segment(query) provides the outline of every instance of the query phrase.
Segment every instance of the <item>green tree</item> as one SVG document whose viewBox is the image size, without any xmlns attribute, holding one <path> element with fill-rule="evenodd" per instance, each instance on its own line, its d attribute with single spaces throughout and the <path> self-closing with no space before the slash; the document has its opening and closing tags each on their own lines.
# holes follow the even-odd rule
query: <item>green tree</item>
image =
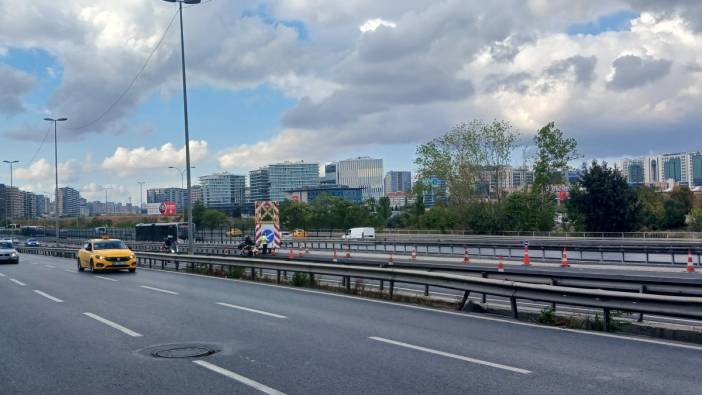
<svg viewBox="0 0 702 395">
<path fill-rule="evenodd" d="M 508 195 L 505 201 L 504 208 L 508 229 L 512 231 L 549 231 L 553 230 L 556 207 L 554 199 L 548 200 L 544 200 L 543 195 L 537 192 L 516 192 Z"/>
<path fill-rule="evenodd" d="M 289 201 L 285 201 L 280 204 L 280 215 L 281 225 L 286 229 L 307 228 L 310 222 L 310 210 L 309 205 L 301 202 Z"/>
<path fill-rule="evenodd" d="M 512 151 L 514 150 L 518 134 L 507 121 L 496 121 L 489 123 L 475 120 L 468 123 L 461 123 L 444 135 L 418 147 L 415 162 L 418 168 L 419 178 L 425 178 L 436 177 L 447 182 L 443 192 L 447 189 L 451 191 L 450 198 L 450 203 L 454 205 L 464 204 L 471 200 L 477 192 L 478 184 L 489 185 L 494 176 L 495 185 L 501 185 L 505 175 L 504 168 L 509 165 Z M 503 194 L 499 186 L 493 195 L 499 200 Z"/>
<path fill-rule="evenodd" d="M 550 122 L 539 130 L 534 139 L 536 150 L 534 168 L 534 190 L 544 193 L 548 193 L 551 185 L 555 185 L 564 184 L 563 173 L 567 167 L 569 162 L 578 158 L 579 156 L 576 150 L 577 146 L 577 142 L 574 138 L 564 137 L 562 131 L 556 127 L 554 122 Z"/>
<path fill-rule="evenodd" d="M 688 187 L 675 187 L 664 204 L 665 212 L 665 227 L 668 229 L 677 229 L 685 226 L 685 219 L 687 214 L 691 211 L 694 201 L 694 194 Z"/>
<path fill-rule="evenodd" d="M 637 230 L 640 210 L 640 204 L 636 192 L 632 189 L 619 171 L 608 167 L 606 163 L 600 164 L 593 160 L 591 167 L 583 169 L 583 174 L 579 182 L 572 186 L 570 190 L 570 197 L 567 204 L 570 218 L 577 222 L 581 221 L 581 226 L 588 231 L 603 232 L 627 232 Z"/>
<path fill-rule="evenodd" d="M 690 230 L 697 232 L 702 232 L 702 207 L 696 207 L 698 208 L 693 208 L 690 213 L 690 222 L 689 224 Z"/>
<path fill-rule="evenodd" d="M 387 197 L 381 197 L 378 201 L 378 206 L 376 215 L 377 219 L 377 225 L 380 227 L 384 227 L 392 214 L 392 209 L 390 203 L 390 199 Z"/>
<path fill-rule="evenodd" d="M 226 214 L 220 211 L 211 209 L 206 209 L 203 215 L 201 220 L 202 228 L 215 228 L 220 227 L 224 225 L 228 222 Z"/>
<path fill-rule="evenodd" d="M 666 217 L 666 211 L 664 205 L 664 200 L 661 194 L 655 192 L 653 188 L 643 186 L 635 188 L 641 207 L 639 217 L 640 217 L 639 221 L 641 226 L 641 230 L 645 231 L 662 229 L 665 225 Z"/>
</svg>

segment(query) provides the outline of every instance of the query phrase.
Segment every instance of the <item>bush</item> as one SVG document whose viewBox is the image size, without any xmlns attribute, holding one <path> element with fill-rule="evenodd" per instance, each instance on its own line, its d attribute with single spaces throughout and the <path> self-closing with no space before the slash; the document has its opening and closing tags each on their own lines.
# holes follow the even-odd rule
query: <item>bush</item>
<svg viewBox="0 0 702 395">
<path fill-rule="evenodd" d="M 544 324 L 552 325 L 556 323 L 555 316 L 555 311 L 552 307 L 547 307 L 542 310 L 541 313 L 538 318 L 538 322 Z"/>
<path fill-rule="evenodd" d="M 301 287 L 306 286 L 310 283 L 310 279 L 308 274 L 307 273 L 299 272 L 295 272 L 291 279 L 291 285 L 298 287 Z"/>
<path fill-rule="evenodd" d="M 244 268 L 240 267 L 230 267 L 228 273 L 227 272 L 227 277 L 231 278 L 238 279 L 242 278 L 244 273 Z"/>
</svg>

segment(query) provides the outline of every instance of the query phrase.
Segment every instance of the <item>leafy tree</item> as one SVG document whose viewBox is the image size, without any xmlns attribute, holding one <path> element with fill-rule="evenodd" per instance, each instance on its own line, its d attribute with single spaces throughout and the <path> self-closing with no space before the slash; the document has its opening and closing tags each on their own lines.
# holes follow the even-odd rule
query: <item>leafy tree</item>
<svg viewBox="0 0 702 395">
<path fill-rule="evenodd" d="M 285 201 L 280 204 L 280 209 L 281 225 L 286 229 L 306 228 L 310 217 L 309 206 L 304 203 L 292 201 Z"/>
<path fill-rule="evenodd" d="M 444 231 L 453 229 L 457 223 L 457 219 L 454 212 L 450 208 L 443 206 L 436 206 L 424 214 L 421 219 L 424 228 Z"/>
<path fill-rule="evenodd" d="M 670 193 L 670 197 L 664 202 L 665 214 L 665 225 L 667 229 L 677 229 L 685 226 L 685 218 L 692 208 L 694 201 L 694 194 L 688 187 L 677 187 Z"/>
<path fill-rule="evenodd" d="M 228 223 L 227 215 L 220 211 L 211 209 L 206 209 L 203 214 L 201 221 L 203 228 L 215 228 L 220 227 Z"/>
<path fill-rule="evenodd" d="M 693 208 L 690 213 L 690 222 L 689 224 L 690 230 L 697 232 L 702 232 L 702 207 L 696 207 L 698 208 Z"/>
<path fill-rule="evenodd" d="M 549 192 L 549 187 L 552 185 L 564 184 L 563 172 L 567 167 L 569 162 L 579 157 L 576 150 L 577 146 L 577 142 L 574 138 L 564 137 L 562 131 L 557 128 L 554 122 L 550 122 L 539 130 L 534 139 L 536 150 L 534 168 L 534 190 L 544 193 Z"/>
<path fill-rule="evenodd" d="M 390 199 L 387 197 L 381 197 L 378 201 L 378 207 L 376 215 L 377 219 L 377 223 L 380 227 L 384 227 L 386 225 L 387 221 L 392 215 L 392 209 L 390 203 Z"/>
<path fill-rule="evenodd" d="M 586 231 L 607 232 L 629 232 L 637 229 L 640 210 L 640 203 L 635 192 L 628 184 L 620 172 L 608 167 L 606 163 L 600 164 L 593 160 L 591 167 L 583 169 L 583 174 L 579 182 L 571 187 L 568 205 L 569 217 L 581 222 Z"/>
<path fill-rule="evenodd" d="M 665 227 L 666 217 L 666 211 L 664 205 L 664 200 L 661 194 L 655 192 L 655 190 L 649 187 L 642 186 L 636 188 L 637 196 L 641 206 L 639 217 L 639 221 L 642 230 L 658 230 Z"/>
<path fill-rule="evenodd" d="M 418 147 L 415 162 L 418 167 L 418 173 L 420 178 L 436 177 L 447 182 L 445 188 L 451 191 L 450 198 L 450 203 L 456 205 L 464 204 L 471 200 L 477 191 L 476 186 L 480 183 L 489 185 L 493 176 L 497 186 L 500 185 L 504 174 L 504 169 L 510 162 L 511 154 L 514 149 L 518 134 L 514 131 L 509 123 L 495 120 L 491 124 L 475 120 L 468 123 L 461 123 L 444 135 Z M 494 195 L 499 201 L 502 193 L 498 186 Z"/>
<path fill-rule="evenodd" d="M 536 192 L 518 192 L 508 195 L 504 204 L 504 209 L 509 230 L 514 231 L 548 231 L 553 230 L 556 208 L 554 199 L 548 200 L 543 200 L 543 195 Z"/>
</svg>

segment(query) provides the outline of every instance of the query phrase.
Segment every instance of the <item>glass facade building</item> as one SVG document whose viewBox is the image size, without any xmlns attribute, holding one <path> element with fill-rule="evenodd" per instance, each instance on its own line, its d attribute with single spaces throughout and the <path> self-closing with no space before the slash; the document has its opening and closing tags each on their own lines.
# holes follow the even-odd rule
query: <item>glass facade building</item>
<svg viewBox="0 0 702 395">
<path fill-rule="evenodd" d="M 250 172 L 250 198 L 252 202 L 261 201 L 276 201 L 281 202 L 286 200 L 286 192 L 292 190 L 305 187 L 317 186 L 320 182 L 319 163 L 289 162 L 272 164 L 260 169 Z"/>
<path fill-rule="evenodd" d="M 386 196 L 390 193 L 397 192 L 409 192 L 412 184 L 411 175 L 411 171 L 390 171 L 385 175 L 384 184 L 384 193 Z"/>
<path fill-rule="evenodd" d="M 236 175 L 224 173 L 201 176 L 200 181 L 202 189 L 202 199 L 204 206 L 210 208 L 222 211 L 230 215 L 238 216 L 244 208 L 245 200 L 246 177 L 242 175 Z"/>
<path fill-rule="evenodd" d="M 384 196 L 384 179 L 383 160 L 366 157 L 358 157 L 358 158 L 339 161 L 337 164 L 337 183 L 341 185 L 347 185 L 354 188 L 363 188 L 363 201 L 373 198 L 377 200 Z"/>
</svg>

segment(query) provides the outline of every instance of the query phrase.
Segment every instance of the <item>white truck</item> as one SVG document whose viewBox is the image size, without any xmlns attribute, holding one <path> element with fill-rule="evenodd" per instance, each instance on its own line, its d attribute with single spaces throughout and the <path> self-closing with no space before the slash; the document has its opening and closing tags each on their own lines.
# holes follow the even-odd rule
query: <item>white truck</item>
<svg viewBox="0 0 702 395">
<path fill-rule="evenodd" d="M 358 228 L 352 228 L 346 231 L 346 233 L 341 237 L 344 239 L 375 239 L 375 229 L 371 227 L 360 227 Z"/>
</svg>

